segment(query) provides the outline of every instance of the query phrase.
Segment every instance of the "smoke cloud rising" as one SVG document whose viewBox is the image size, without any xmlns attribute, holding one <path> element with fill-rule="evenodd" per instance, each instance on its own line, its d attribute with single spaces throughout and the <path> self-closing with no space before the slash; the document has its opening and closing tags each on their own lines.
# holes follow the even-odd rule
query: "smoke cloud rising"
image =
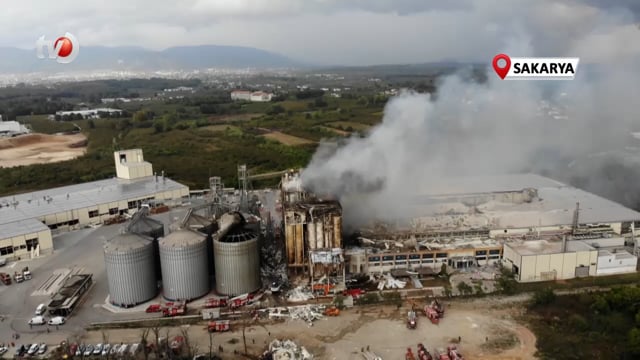
<svg viewBox="0 0 640 360">
<path fill-rule="evenodd" d="M 343 204 L 346 224 L 356 225 L 375 219 L 391 219 L 407 215 L 405 204 L 411 197 L 450 176 L 523 172 L 537 172 L 636 207 L 639 201 L 640 151 L 629 147 L 632 131 L 639 129 L 637 97 L 640 93 L 640 31 L 628 13 L 618 9 L 604 10 L 573 3 L 562 3 L 553 9 L 539 7 L 550 2 L 541 2 L 537 8 L 527 7 L 521 18 L 496 27 L 506 34 L 513 34 L 494 53 L 504 52 L 513 56 L 579 56 L 581 60 L 575 81 L 501 81 L 490 68 L 486 84 L 468 83 L 459 75 L 445 77 L 438 87 L 437 97 L 406 91 L 387 102 L 382 123 L 371 130 L 365 138 L 353 137 L 337 149 L 322 144 L 302 175 L 304 184 L 315 192 L 338 195 Z M 486 18 L 490 24 L 500 15 L 479 11 L 478 16 Z M 561 114 L 548 113 L 554 106 Z"/>
</svg>

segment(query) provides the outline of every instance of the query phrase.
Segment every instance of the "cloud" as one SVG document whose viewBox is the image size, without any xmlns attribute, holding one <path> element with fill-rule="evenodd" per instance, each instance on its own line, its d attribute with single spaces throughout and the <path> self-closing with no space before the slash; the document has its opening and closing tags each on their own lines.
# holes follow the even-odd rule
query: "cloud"
<svg viewBox="0 0 640 360">
<path fill-rule="evenodd" d="M 626 16 L 594 10 L 590 7 L 580 8 L 573 14 L 562 3 L 557 10 L 547 14 L 537 5 L 525 9 L 530 15 L 526 21 L 497 22 L 501 15 L 492 13 L 485 18 L 498 24 L 494 29 L 507 33 L 503 47 L 495 49 L 514 55 L 547 55 L 552 48 L 559 55 L 582 56 L 583 63 L 575 80 L 565 82 L 503 81 L 490 73 L 487 84 L 470 84 L 457 75 L 446 78 L 438 88 L 437 99 L 428 95 L 405 92 L 389 101 L 385 109 L 382 124 L 372 129 L 366 138 L 353 138 L 332 154 L 325 146 L 314 157 L 303 173 L 304 184 L 319 193 L 337 195 L 342 199 L 347 224 L 355 225 L 377 218 L 388 220 L 411 213 L 407 203 L 419 192 L 444 181 L 448 176 L 459 176 L 534 171 L 583 185 L 588 189 L 624 202 L 630 206 L 640 207 L 640 187 L 635 179 L 639 174 L 640 150 L 632 150 L 619 156 L 630 136 L 630 131 L 639 129 L 638 106 L 634 94 L 640 93 L 640 73 L 637 66 L 640 60 L 640 49 L 632 40 L 639 30 L 628 23 Z M 582 26 L 581 31 L 553 41 L 550 36 L 556 31 L 576 25 Z M 546 103 L 558 109 L 569 119 L 556 118 L 550 115 Z M 633 168 L 626 168 L 623 162 L 634 158 Z M 619 178 L 611 173 L 612 169 L 625 176 Z M 589 62 L 596 62 L 608 65 L 593 67 Z"/>
<path fill-rule="evenodd" d="M 83 45 L 133 45 L 156 49 L 179 45 L 206 44 L 246 45 L 279 52 L 294 58 L 312 63 L 357 65 L 364 64 L 423 62 L 448 60 L 471 61 L 484 60 L 503 47 L 515 33 L 527 33 L 533 49 L 543 55 L 558 55 L 573 47 L 576 39 L 600 25 L 613 32 L 612 27 L 597 23 L 607 17 L 615 19 L 615 25 L 622 26 L 634 22 L 637 7 L 633 1 L 618 2 L 623 7 L 611 8 L 605 0 L 585 2 L 560 0 L 514 1 L 488 0 L 481 1 L 459 0 L 448 1 L 426 0 L 187 0 L 178 2 L 166 0 L 114 0 L 107 2 L 68 0 L 55 1 L 34 0 L 26 2 L 15 2 L 0 11 L 0 46 L 32 47 L 35 39 L 42 35 L 53 37 L 68 31 L 74 33 Z"/>
</svg>

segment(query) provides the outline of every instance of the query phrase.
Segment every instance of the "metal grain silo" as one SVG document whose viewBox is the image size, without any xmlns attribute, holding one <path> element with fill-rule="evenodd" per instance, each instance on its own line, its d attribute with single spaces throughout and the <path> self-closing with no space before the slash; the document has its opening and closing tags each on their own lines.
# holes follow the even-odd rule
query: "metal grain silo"
<svg viewBox="0 0 640 360">
<path fill-rule="evenodd" d="M 228 224 L 223 216 L 220 222 L 220 229 L 213 239 L 216 290 L 219 294 L 233 296 L 252 292 L 257 290 L 261 287 L 260 268 L 259 245 L 259 237 L 257 232 L 245 226 L 244 222 L 235 222 L 227 228 Z M 237 215 L 233 215 L 237 220 Z"/>
<path fill-rule="evenodd" d="M 160 261 L 162 270 L 163 294 L 166 299 L 173 300 L 184 300 L 188 301 L 206 295 L 209 291 L 208 261 L 207 244 L 205 235 L 195 231 L 180 229 L 159 240 Z"/>
<path fill-rule="evenodd" d="M 158 291 L 154 256 L 153 239 L 134 234 L 122 234 L 106 241 L 104 245 L 104 256 L 111 304 L 128 308 L 149 300 L 155 297 Z"/>
</svg>

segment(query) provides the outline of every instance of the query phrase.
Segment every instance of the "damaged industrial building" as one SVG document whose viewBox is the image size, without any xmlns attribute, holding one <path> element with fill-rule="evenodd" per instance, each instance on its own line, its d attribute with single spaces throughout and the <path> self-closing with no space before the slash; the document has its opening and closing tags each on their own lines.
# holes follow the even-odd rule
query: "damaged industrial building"
<svg viewBox="0 0 640 360">
<path fill-rule="evenodd" d="M 354 274 L 410 274 L 415 278 L 439 272 L 443 265 L 459 269 L 501 264 L 511 270 L 519 281 L 539 281 L 630 272 L 636 271 L 638 251 L 634 231 L 640 220 L 640 213 L 616 203 L 587 192 L 535 174 L 515 174 L 444 179 L 423 189 L 416 189 L 416 195 L 403 212 L 414 215 L 391 223 L 372 220 L 369 226 L 363 226 L 359 232 L 359 245 L 344 246 L 342 233 L 342 209 L 339 203 L 330 197 L 324 198 L 306 191 L 299 172 L 289 172 L 283 175 L 281 185 L 287 261 L 292 273 L 307 275 L 313 281 L 325 275 L 343 279 L 343 272 Z"/>
<path fill-rule="evenodd" d="M 288 266 L 295 274 L 305 273 L 309 275 L 311 281 L 324 276 L 340 275 L 344 283 L 345 269 L 345 262 L 343 250 L 342 229 L 342 209 L 338 201 L 331 199 L 323 199 L 314 194 L 304 191 L 299 173 L 294 172 L 284 174 L 281 185 L 287 260 Z"/>
</svg>

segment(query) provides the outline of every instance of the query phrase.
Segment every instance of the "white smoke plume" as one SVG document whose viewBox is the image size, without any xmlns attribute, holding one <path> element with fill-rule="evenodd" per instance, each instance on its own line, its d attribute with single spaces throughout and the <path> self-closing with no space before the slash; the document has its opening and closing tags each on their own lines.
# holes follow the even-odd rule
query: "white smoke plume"
<svg viewBox="0 0 640 360">
<path fill-rule="evenodd" d="M 548 1 L 526 7 L 520 18 L 510 16 L 512 25 L 497 26 L 503 33 L 514 34 L 492 54 L 503 52 L 515 56 L 579 56 L 581 61 L 575 81 L 501 81 L 490 68 L 486 84 L 470 83 L 457 75 L 445 78 L 438 87 L 436 97 L 407 91 L 387 102 L 382 123 L 371 130 L 365 138 L 354 137 L 336 151 L 322 144 L 303 174 L 303 183 L 315 192 L 339 196 L 343 204 L 346 224 L 356 225 L 376 219 L 392 219 L 407 215 L 404 204 L 417 194 L 453 175 L 510 173 L 531 171 L 549 175 L 563 181 L 573 181 L 589 190 L 633 205 L 640 200 L 637 176 L 618 179 L 606 170 L 614 163 L 620 163 L 620 151 L 626 151 L 625 158 L 640 159 L 640 152 L 625 147 L 632 131 L 637 130 L 640 120 L 636 98 L 640 95 L 640 32 L 627 12 L 619 10 L 602 10 L 571 2 L 552 3 Z M 552 117 L 544 103 L 559 107 L 566 118 Z M 479 9 L 477 14 L 493 22 L 505 14 L 486 13 Z M 593 161 L 593 154 L 607 154 L 604 161 Z"/>
</svg>

